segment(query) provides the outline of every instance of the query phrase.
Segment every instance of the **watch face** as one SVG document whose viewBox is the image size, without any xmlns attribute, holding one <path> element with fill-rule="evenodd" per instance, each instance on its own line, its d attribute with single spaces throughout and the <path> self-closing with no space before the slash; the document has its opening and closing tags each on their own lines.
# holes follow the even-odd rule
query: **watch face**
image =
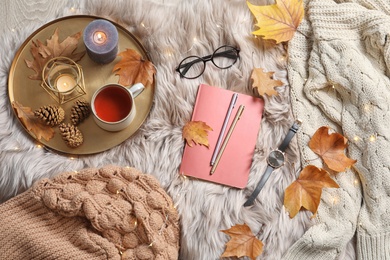
<svg viewBox="0 0 390 260">
<path fill-rule="evenodd" d="M 269 155 L 268 159 L 268 163 L 271 167 L 276 168 L 277 168 L 281 167 L 284 163 L 285 158 L 284 157 L 284 153 L 278 150 L 273 150 Z"/>
</svg>

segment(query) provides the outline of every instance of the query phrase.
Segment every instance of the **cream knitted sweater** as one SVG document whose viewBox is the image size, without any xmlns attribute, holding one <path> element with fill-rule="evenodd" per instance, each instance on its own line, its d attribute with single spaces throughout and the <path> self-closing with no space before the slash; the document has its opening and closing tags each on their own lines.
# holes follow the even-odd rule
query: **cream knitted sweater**
<svg viewBox="0 0 390 260">
<path fill-rule="evenodd" d="M 355 166 L 350 170 L 335 177 L 341 188 L 324 190 L 315 225 L 310 228 L 302 238 L 293 245 L 283 259 L 335 259 L 355 233 L 357 237 L 356 251 L 358 259 L 390 259 L 390 79 L 390 2 L 386 0 L 306 0 L 305 5 L 306 16 L 299 29 L 289 44 L 289 61 L 288 70 L 291 87 L 292 104 L 295 117 L 303 119 L 304 123 L 298 137 L 303 165 L 312 164 L 312 159 L 317 157 L 310 150 L 307 144 L 311 136 L 320 126 L 327 125 L 346 136 L 349 140 L 348 156 L 357 160 Z M 320 160 L 314 163 L 322 167 Z"/>
</svg>

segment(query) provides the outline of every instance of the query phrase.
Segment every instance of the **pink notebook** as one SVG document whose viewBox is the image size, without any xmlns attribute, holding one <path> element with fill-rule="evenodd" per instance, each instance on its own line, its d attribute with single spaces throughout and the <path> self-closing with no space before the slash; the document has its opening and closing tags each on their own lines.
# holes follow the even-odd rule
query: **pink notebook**
<svg viewBox="0 0 390 260">
<path fill-rule="evenodd" d="M 182 161 L 180 168 L 180 174 L 241 189 L 246 187 L 247 183 L 255 147 L 259 132 L 264 104 L 263 100 L 259 98 L 246 95 L 239 93 L 235 106 L 231 114 L 225 133 L 226 135 L 240 105 L 244 105 L 245 108 L 240 119 L 237 123 L 215 171 L 213 175 L 210 175 L 211 166 L 210 162 L 224 121 L 234 92 L 219 88 L 202 84 L 199 87 L 191 121 L 203 121 L 214 130 L 208 133 L 209 148 L 202 145 L 195 144 L 191 147 L 185 144 Z"/>
</svg>

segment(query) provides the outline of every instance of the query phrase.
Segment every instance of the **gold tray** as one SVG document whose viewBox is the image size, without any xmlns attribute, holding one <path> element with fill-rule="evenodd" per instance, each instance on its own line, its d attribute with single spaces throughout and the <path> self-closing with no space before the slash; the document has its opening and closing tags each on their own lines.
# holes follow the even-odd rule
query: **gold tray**
<svg viewBox="0 0 390 260">
<path fill-rule="evenodd" d="M 30 80 L 27 76 L 35 74 L 33 70 L 27 67 L 25 63 L 25 59 L 32 60 L 32 56 L 30 52 L 31 41 L 38 39 L 46 45 L 46 40 L 52 36 L 57 27 L 59 30 L 59 41 L 62 42 L 66 37 L 81 31 L 92 21 L 96 19 L 104 19 L 99 17 L 82 15 L 61 18 L 53 21 L 43 26 L 34 32 L 22 45 L 16 54 L 10 69 L 8 84 L 8 90 L 10 102 L 17 101 L 26 107 L 31 107 L 33 111 L 43 105 L 54 104 L 59 104 L 40 86 L 41 80 Z M 118 132 L 110 132 L 103 130 L 96 125 L 91 115 L 78 126 L 84 137 L 84 143 L 80 146 L 76 148 L 71 148 L 67 146 L 61 137 L 58 127 L 53 128 L 56 132 L 53 138 L 48 141 L 44 140 L 37 140 L 34 134 L 28 130 L 23 126 L 31 136 L 45 146 L 61 153 L 77 155 L 90 154 L 98 153 L 109 149 L 118 145 L 133 135 L 143 123 L 150 111 L 152 105 L 156 80 L 154 78 L 154 84 L 146 86 L 145 90 L 136 98 L 137 114 L 130 126 L 123 130 Z M 114 66 L 120 59 L 118 56 L 113 62 L 104 65 L 96 64 L 85 54 L 83 58 L 77 62 L 82 68 L 84 73 L 86 90 L 86 95 L 79 97 L 86 99 L 89 103 L 95 90 L 108 83 L 118 83 L 119 77 L 112 72 Z M 145 59 L 150 60 L 147 52 L 137 38 L 121 26 L 113 22 L 113 24 L 117 27 L 119 36 L 118 53 L 127 49 L 134 49 Z M 66 111 L 65 122 L 70 123 L 70 109 L 75 102 L 71 101 L 60 106 Z M 82 36 L 78 42 L 77 52 L 85 50 Z"/>
</svg>

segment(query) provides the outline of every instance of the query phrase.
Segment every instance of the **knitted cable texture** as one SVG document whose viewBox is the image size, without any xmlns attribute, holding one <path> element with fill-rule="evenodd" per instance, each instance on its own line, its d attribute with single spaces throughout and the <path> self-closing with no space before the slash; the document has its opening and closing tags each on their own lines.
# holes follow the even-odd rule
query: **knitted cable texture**
<svg viewBox="0 0 390 260">
<path fill-rule="evenodd" d="M 353 168 L 337 175 L 336 179 L 341 188 L 334 190 L 324 190 L 315 225 L 285 254 L 284 259 L 335 259 L 351 237 L 357 232 L 357 259 L 390 259 L 390 153 L 390 79 L 390 43 L 389 39 L 390 17 L 390 5 L 389 1 L 359 0 L 340 1 L 324 0 L 307 0 L 305 4 L 306 16 L 294 38 L 289 44 L 289 61 L 288 68 L 292 99 L 292 104 L 295 117 L 303 118 L 305 122 L 298 136 L 303 165 L 307 165 L 310 159 L 316 157 L 306 144 L 319 126 L 327 125 L 346 136 L 349 140 L 348 156 L 358 161 Z M 362 193 L 358 184 L 357 177 L 361 181 Z M 315 164 L 321 166 L 321 162 L 316 160 Z"/>
<path fill-rule="evenodd" d="M 85 169 L 78 173 L 64 173 L 51 180 L 45 179 L 38 182 L 32 189 L 2 205 L 0 209 L 0 215 L 4 221 L 0 230 L 4 235 L 0 240 L 0 251 L 13 259 L 82 259 L 127 259 L 136 260 L 140 259 L 173 260 L 178 258 L 179 225 L 177 211 L 173 206 L 172 201 L 153 176 L 144 174 L 133 168 L 124 168 L 112 166 L 107 166 L 100 169 Z M 21 227 L 16 222 L 21 223 Z"/>
</svg>

